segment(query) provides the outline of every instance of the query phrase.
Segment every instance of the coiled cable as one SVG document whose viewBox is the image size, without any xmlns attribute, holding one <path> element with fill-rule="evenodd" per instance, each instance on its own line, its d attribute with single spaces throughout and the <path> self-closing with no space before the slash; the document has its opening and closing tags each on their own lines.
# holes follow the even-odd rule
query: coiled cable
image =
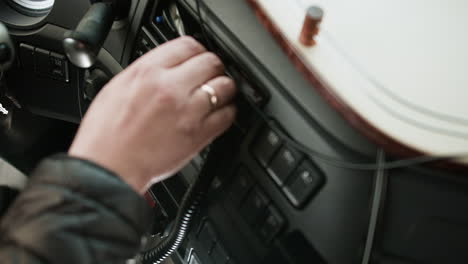
<svg viewBox="0 0 468 264">
<path fill-rule="evenodd" d="M 206 195 L 213 180 L 219 169 L 224 167 L 219 162 L 229 162 L 235 151 L 235 137 L 235 132 L 229 131 L 213 142 L 210 146 L 210 150 L 204 165 L 198 177 L 195 181 L 189 188 L 183 198 L 172 228 L 169 234 L 155 247 L 141 253 L 139 257 L 142 264 L 160 264 L 176 251 L 186 237 L 193 219 L 200 208 L 200 205 Z"/>
</svg>

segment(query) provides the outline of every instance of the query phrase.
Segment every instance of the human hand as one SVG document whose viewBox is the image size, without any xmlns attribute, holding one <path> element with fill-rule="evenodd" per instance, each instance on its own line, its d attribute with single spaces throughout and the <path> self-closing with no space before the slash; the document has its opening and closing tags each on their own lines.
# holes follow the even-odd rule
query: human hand
<svg viewBox="0 0 468 264">
<path fill-rule="evenodd" d="M 224 67 L 220 59 L 215 55 L 206 51 L 204 47 L 190 37 L 183 37 L 164 44 L 146 54 L 109 82 L 96 97 L 85 116 L 69 151 L 69 155 L 92 161 L 116 173 L 138 192 L 143 193 L 150 184 L 164 180 L 181 168 L 199 151 L 228 128 L 233 122 L 236 110 L 232 102 L 236 92 L 234 81 L 223 75 Z M 211 105 L 209 94 L 199 88 L 205 84 L 213 88 L 218 99 L 216 106 Z"/>
</svg>

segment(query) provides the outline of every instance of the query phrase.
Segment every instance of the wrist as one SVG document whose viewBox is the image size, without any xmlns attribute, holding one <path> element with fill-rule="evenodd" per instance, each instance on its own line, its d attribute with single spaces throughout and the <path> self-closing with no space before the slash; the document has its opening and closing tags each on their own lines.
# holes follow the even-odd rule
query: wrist
<svg viewBox="0 0 468 264">
<path fill-rule="evenodd" d="M 72 147 L 68 152 L 68 156 L 90 162 L 103 169 L 110 172 L 122 181 L 124 182 L 136 192 L 142 196 L 146 190 L 146 184 L 142 177 L 136 177 L 134 170 L 133 172 L 127 168 L 112 164 L 112 163 L 92 155 L 88 155 L 85 153 L 83 153 Z"/>
</svg>

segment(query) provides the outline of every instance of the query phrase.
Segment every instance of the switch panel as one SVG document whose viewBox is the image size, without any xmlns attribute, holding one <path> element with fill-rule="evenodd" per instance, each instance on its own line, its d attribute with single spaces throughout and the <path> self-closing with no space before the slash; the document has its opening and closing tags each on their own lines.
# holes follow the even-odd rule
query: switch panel
<svg viewBox="0 0 468 264">
<path fill-rule="evenodd" d="M 50 72 L 51 76 L 57 79 L 69 82 L 69 78 L 68 63 L 64 55 L 59 54 L 51 51 L 50 58 L 51 71 Z"/>
<path fill-rule="evenodd" d="M 48 50 L 32 46 L 22 43 L 20 46 L 19 52 L 20 62 L 24 70 L 32 71 L 42 76 L 46 76 L 60 81 L 69 82 L 69 69 L 68 62 L 65 56 Z"/>
</svg>

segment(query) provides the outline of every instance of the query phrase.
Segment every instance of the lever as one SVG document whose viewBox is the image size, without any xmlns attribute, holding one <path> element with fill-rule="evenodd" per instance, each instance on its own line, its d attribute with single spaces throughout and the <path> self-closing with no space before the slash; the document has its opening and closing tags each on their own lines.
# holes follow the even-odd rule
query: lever
<svg viewBox="0 0 468 264">
<path fill-rule="evenodd" d="M 82 68 L 89 68 L 96 62 L 98 54 L 104 42 L 108 35 L 114 20 L 114 11 L 111 3 L 98 2 L 93 4 L 79 23 L 77 27 L 74 31 L 68 32 L 66 37 L 63 41 L 65 52 L 70 61 L 76 66 Z"/>
<path fill-rule="evenodd" d="M 66 38 L 63 41 L 65 52 L 70 61 L 76 66 L 82 68 L 90 68 L 96 62 L 99 52 L 111 29 L 113 22 L 118 20 L 120 21 L 127 18 L 131 3 L 131 0 L 91 0 L 92 5 L 80 22 L 75 30 L 67 32 Z"/>
</svg>

